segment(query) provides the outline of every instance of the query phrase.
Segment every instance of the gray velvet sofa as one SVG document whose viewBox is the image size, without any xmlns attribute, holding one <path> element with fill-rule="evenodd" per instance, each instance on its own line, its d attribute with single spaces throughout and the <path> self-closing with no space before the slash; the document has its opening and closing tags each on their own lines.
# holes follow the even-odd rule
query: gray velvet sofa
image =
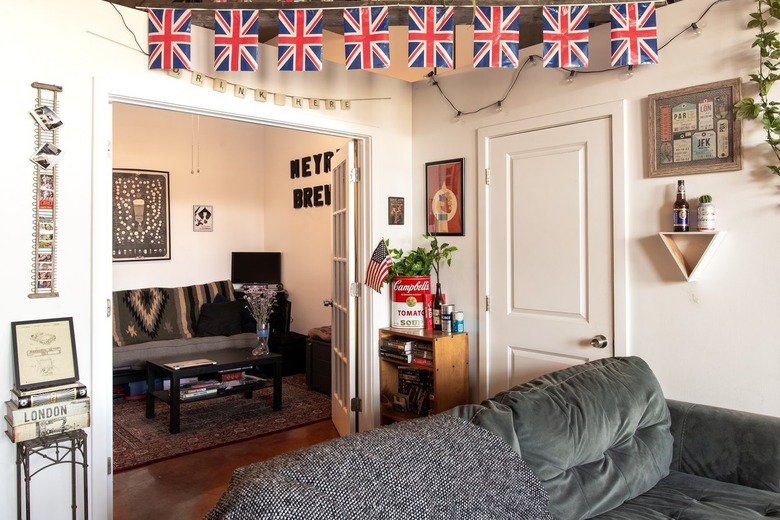
<svg viewBox="0 0 780 520">
<path fill-rule="evenodd" d="M 338 509 L 339 497 L 358 496 L 364 503 L 359 518 L 401 518 L 408 511 L 397 505 L 412 495 L 416 503 L 440 504 L 448 499 L 438 486 L 425 484 L 427 474 L 445 483 L 451 500 L 457 502 L 476 485 L 477 499 L 485 508 L 459 516 L 446 509 L 423 510 L 407 518 L 537 518 L 619 520 L 732 520 L 780 517 L 780 418 L 667 400 L 649 366 L 639 357 L 625 357 L 600 360 L 551 373 L 501 393 L 479 405 L 465 405 L 436 416 L 378 429 L 387 435 L 367 431 L 236 470 L 228 489 L 206 519 L 278 518 L 358 518 Z M 428 457 L 417 475 L 405 478 L 404 485 L 389 486 L 382 475 L 390 470 L 393 482 L 401 478 L 393 468 L 443 445 L 460 452 L 466 463 L 461 464 L 449 457 Z M 459 425 L 478 426 L 490 435 L 463 445 L 458 441 L 467 429 L 432 423 L 445 415 L 459 419 Z M 404 435 L 406 450 L 400 462 L 391 439 Z M 548 512 L 539 512 L 539 484 L 549 497 Z M 419 432 L 430 424 L 439 432 L 432 439 Z M 518 478 L 518 468 L 529 467 L 534 478 Z M 331 485 L 336 476 L 348 472 L 350 481 Z M 266 492 L 267 488 L 288 490 L 285 498 Z M 489 508 L 496 501 L 502 508 Z M 538 500 L 529 506 L 528 497 Z"/>
</svg>

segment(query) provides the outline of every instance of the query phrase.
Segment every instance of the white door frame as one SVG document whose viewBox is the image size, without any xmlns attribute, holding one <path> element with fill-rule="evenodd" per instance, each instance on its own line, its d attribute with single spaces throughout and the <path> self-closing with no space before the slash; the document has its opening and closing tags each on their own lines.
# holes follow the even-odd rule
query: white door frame
<svg viewBox="0 0 780 520">
<path fill-rule="evenodd" d="M 478 129 L 478 161 L 483 173 L 487 175 L 490 141 L 494 138 L 572 123 L 607 117 L 611 119 L 612 134 L 611 139 L 612 167 L 613 249 L 614 356 L 623 356 L 629 354 L 627 323 L 627 273 L 626 180 L 626 116 L 625 101 L 621 100 L 510 122 Z M 478 373 L 477 396 L 479 401 L 489 398 L 487 386 L 489 321 L 486 307 L 487 297 L 487 274 L 484 267 L 478 271 L 478 301 L 480 325 L 478 335 Z M 478 184 L 479 215 L 478 251 L 480 267 L 488 265 L 489 255 L 487 248 L 490 230 L 487 225 L 487 209 L 490 203 L 485 176 Z"/>
<path fill-rule="evenodd" d="M 222 111 L 209 108 L 206 100 L 198 104 L 180 105 L 153 91 L 137 95 L 137 85 L 95 78 L 93 85 L 93 136 L 92 191 L 91 198 L 92 210 L 91 341 L 92 421 L 91 434 L 88 440 L 90 459 L 89 477 L 91 509 L 96 517 L 113 518 L 113 479 L 110 463 L 113 445 L 111 389 L 113 385 L 111 349 L 105 347 L 111 343 L 111 324 L 109 313 L 112 291 L 111 233 L 112 209 L 111 197 L 112 145 L 112 103 L 121 103 L 176 111 L 288 129 L 324 134 L 355 140 L 362 151 L 359 155 L 360 181 L 358 185 L 354 211 L 356 216 L 356 244 L 355 273 L 363 272 L 370 256 L 371 218 L 370 173 L 372 137 L 375 130 L 363 125 L 351 123 L 347 124 L 321 119 L 322 126 L 292 123 L 282 119 L 264 118 L 235 111 Z M 371 345 L 374 327 L 371 298 L 361 296 L 355 306 L 357 320 L 356 345 Z M 357 391 L 363 402 L 370 401 L 371 389 L 377 385 L 369 356 L 358 356 L 358 371 Z M 373 425 L 372 407 L 364 407 L 358 415 L 358 423 L 366 425 Z"/>
</svg>

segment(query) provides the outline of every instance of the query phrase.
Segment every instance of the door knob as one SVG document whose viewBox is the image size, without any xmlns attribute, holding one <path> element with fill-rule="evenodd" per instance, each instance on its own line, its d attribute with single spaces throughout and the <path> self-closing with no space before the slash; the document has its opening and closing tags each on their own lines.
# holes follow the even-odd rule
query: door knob
<svg viewBox="0 0 780 520">
<path fill-rule="evenodd" d="M 323 306 L 327 306 L 325 307 L 331 306 L 333 305 L 333 301 L 329 299 L 327 300 L 323 300 Z"/>
<path fill-rule="evenodd" d="M 600 349 L 606 348 L 608 346 L 608 342 L 607 338 L 603 335 L 598 334 L 592 338 L 591 343 L 592 347 Z"/>
</svg>

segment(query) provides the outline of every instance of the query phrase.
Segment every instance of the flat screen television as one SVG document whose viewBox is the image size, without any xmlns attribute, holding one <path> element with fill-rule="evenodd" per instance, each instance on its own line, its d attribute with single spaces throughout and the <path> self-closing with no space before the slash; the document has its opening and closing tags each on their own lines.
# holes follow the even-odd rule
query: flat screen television
<svg viewBox="0 0 780 520">
<path fill-rule="evenodd" d="M 282 283 L 281 269 L 281 252 L 232 252 L 231 267 L 231 279 L 234 284 L 276 284 L 278 285 Z"/>
</svg>

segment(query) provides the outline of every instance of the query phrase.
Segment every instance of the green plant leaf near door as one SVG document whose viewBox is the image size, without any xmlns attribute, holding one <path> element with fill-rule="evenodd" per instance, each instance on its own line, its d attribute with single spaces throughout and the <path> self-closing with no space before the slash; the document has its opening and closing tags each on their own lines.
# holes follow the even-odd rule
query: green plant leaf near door
<svg viewBox="0 0 780 520">
<path fill-rule="evenodd" d="M 780 103 L 771 100 L 769 94 L 775 82 L 779 78 L 778 71 L 780 67 L 780 42 L 777 31 L 771 30 L 770 25 L 775 25 L 780 18 L 780 0 L 756 0 L 756 11 L 751 13 L 747 28 L 759 30 L 752 45 L 759 50 L 759 66 L 757 72 L 750 75 L 750 80 L 758 86 L 758 98 L 746 97 L 735 104 L 738 119 L 756 119 L 760 118 L 766 133 L 766 142 L 770 145 L 778 164 L 767 166 L 774 175 L 780 175 Z"/>
</svg>

